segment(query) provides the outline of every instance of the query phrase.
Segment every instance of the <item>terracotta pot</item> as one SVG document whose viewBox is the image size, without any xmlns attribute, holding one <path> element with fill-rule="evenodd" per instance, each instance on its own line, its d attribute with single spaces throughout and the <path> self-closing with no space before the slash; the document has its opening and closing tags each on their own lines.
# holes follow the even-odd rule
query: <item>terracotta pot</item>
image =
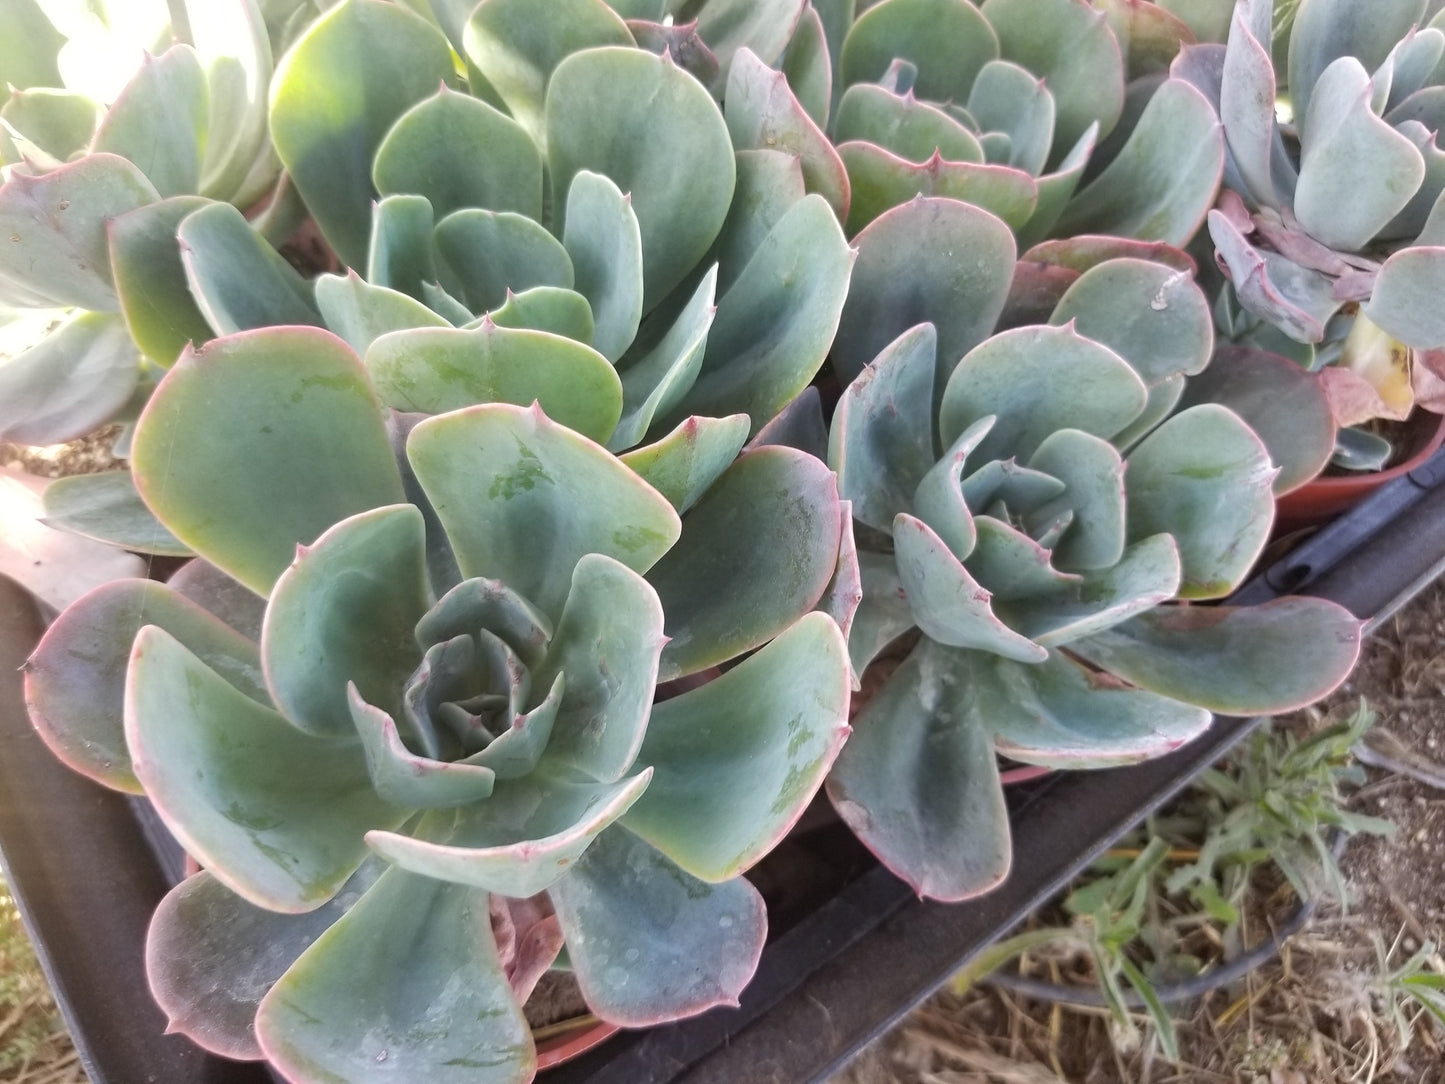
<svg viewBox="0 0 1445 1084">
<path fill-rule="evenodd" d="M 1352 507 L 1382 485 L 1416 469 L 1445 444 L 1445 416 L 1417 410 L 1407 422 L 1408 457 L 1395 466 L 1379 471 L 1317 478 L 1279 498 L 1276 505 L 1276 536 L 1303 527 L 1318 525 Z"/>
<path fill-rule="evenodd" d="M 536 1039 L 538 1071 L 549 1068 L 573 1059 L 590 1050 L 615 1035 L 621 1029 L 616 1025 L 600 1021 L 576 1027 L 568 1027 L 564 1024 L 541 1029 L 536 1033 L 544 1036 Z"/>
</svg>

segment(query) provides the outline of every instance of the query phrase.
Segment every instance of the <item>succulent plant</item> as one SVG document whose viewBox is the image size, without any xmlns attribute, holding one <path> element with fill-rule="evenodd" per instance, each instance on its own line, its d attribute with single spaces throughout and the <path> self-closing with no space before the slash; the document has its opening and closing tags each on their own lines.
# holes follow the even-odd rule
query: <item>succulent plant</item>
<svg viewBox="0 0 1445 1084">
<path fill-rule="evenodd" d="M 732 1001 L 755 967 L 766 924 L 760 897 L 738 874 L 770 848 L 809 802 L 847 732 L 848 670 L 844 637 L 820 604 L 848 619 L 847 515 L 827 466 L 794 448 L 759 445 L 734 459 L 748 419 L 696 420 L 628 462 L 531 407 L 492 402 L 425 418 L 384 414 L 360 361 L 342 341 L 317 328 L 272 328 L 231 334 L 183 355 L 159 386 L 136 427 L 134 467 L 141 492 L 167 528 L 202 556 L 172 584 L 119 580 L 78 601 L 51 627 L 27 668 L 31 716 L 62 759 L 111 787 L 144 792 L 203 870 L 176 887 L 157 911 L 146 952 L 153 990 L 179 1030 L 228 1057 L 268 1057 L 289 1080 L 526 1080 L 533 1070 L 532 1044 L 516 1000 L 561 951 L 597 1016 L 629 1027 L 663 1021 Z M 724 455 L 695 455 L 723 428 L 733 444 Z"/>
<path fill-rule="evenodd" d="M 1224 195 L 1208 221 L 1218 260 L 1232 287 L 1220 303 L 1220 327 L 1232 340 L 1290 356 L 1319 374 L 1340 425 L 1352 425 L 1373 417 L 1404 418 L 1417 401 L 1436 410 L 1444 407 L 1445 325 L 1433 300 L 1445 283 L 1445 164 L 1436 136 L 1445 94 L 1445 22 L 1438 16 L 1427 25 L 1424 0 L 1393 0 L 1365 9 L 1335 0 L 1304 0 L 1296 6 L 1273 50 L 1274 6 L 1270 0 L 1240 0 L 1234 10 L 1227 44 L 1187 48 L 1175 71 L 1205 90 L 1219 107 L 1228 148 Z"/>
<path fill-rule="evenodd" d="M 1028 244 L 1051 235 L 1099 233 L 1181 244 L 1196 231 L 1214 197 L 1223 158 L 1217 118 L 1202 95 L 1183 81 L 1164 77 L 1179 44 L 1195 40 L 1188 26 L 1160 5 L 1128 0 L 1092 4 L 1075 0 L 881 0 L 853 16 L 853 4 L 824 6 L 824 49 L 831 42 L 831 98 L 818 95 L 812 117 L 838 144 L 829 168 L 846 182 L 852 199 L 845 218 L 851 236 L 884 211 L 920 194 L 962 198 L 1000 215 Z"/>
<path fill-rule="evenodd" d="M 0 250 L 0 311 L 17 348 L 0 366 L 0 439 L 44 444 L 72 439 L 118 417 L 176 357 L 187 340 L 205 341 L 211 330 L 187 292 L 175 227 L 186 213 L 215 200 L 248 209 L 270 197 L 270 211 L 256 211 L 259 226 L 282 238 L 294 223 L 267 133 L 266 93 L 275 54 L 313 9 L 301 0 L 284 0 L 262 6 L 254 0 L 173 4 L 134 0 L 75 8 L 17 0 L 6 5 L 8 47 L 0 57 L 0 108 L 0 229 L 8 242 Z"/>
<path fill-rule="evenodd" d="M 748 414 L 754 433 L 800 393 L 822 364 L 838 322 L 853 258 L 825 199 L 806 193 L 798 157 L 779 151 L 734 152 L 723 115 L 705 88 L 675 62 L 633 45 L 629 25 L 599 0 L 549 6 L 547 19 L 515 0 L 487 0 L 460 27 L 473 83 L 512 112 L 454 88 L 452 52 L 442 31 L 403 7 L 374 0 L 346 0 L 308 26 L 279 65 L 271 91 L 270 130 L 286 173 L 286 190 L 308 210 L 345 271 L 303 277 L 229 204 L 184 197 L 143 208 L 167 215 L 162 238 L 176 258 L 135 265 L 134 290 L 121 291 L 122 309 L 136 339 L 165 338 L 166 351 L 257 327 L 314 325 L 332 329 L 364 357 L 385 404 L 430 415 L 488 400 L 540 405 L 554 419 L 620 451 L 670 432 L 689 417 Z M 149 519 L 125 472 L 66 481 L 46 498 L 51 520 L 58 525 L 139 549 L 183 555 L 188 550 Z M 175 314 L 201 321 L 200 332 Z"/>
<path fill-rule="evenodd" d="M 1055 246 L 1053 274 L 1036 291 L 1019 293 L 1037 262 L 1015 264 L 1013 238 L 1002 220 L 959 201 L 920 198 L 882 214 L 855 239 L 860 254 L 844 320 L 842 370 L 878 351 L 843 393 L 831 427 L 830 459 L 857 522 L 863 600 L 848 638 L 855 673 L 890 651 L 896 666 L 859 712 L 827 785 L 839 813 L 884 862 L 923 895 L 955 901 L 985 891 L 1005 876 L 1011 857 L 996 753 L 1033 765 L 1091 768 L 1143 759 L 1175 748 L 1207 727 L 1211 714 L 1273 713 L 1320 697 L 1346 676 L 1358 653 L 1360 623 L 1334 603 L 1295 597 L 1253 607 L 1192 604 L 1229 595 L 1256 559 L 1272 527 L 1274 468 L 1259 437 L 1229 409 L 1208 403 L 1173 412 L 1187 375 L 1205 369 L 1213 346 L 1209 305 L 1185 269 L 1135 257 L 1090 258 L 1090 244 Z"/>
</svg>

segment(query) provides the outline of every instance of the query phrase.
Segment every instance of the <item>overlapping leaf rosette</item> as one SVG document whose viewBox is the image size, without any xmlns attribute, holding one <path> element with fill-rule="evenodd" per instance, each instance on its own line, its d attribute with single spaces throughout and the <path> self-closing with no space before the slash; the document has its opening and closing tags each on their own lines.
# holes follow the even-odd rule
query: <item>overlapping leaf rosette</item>
<svg viewBox="0 0 1445 1084">
<path fill-rule="evenodd" d="M 256 227 L 280 241 L 296 224 L 267 131 L 267 92 L 276 57 L 316 11 L 300 0 L 261 5 L 252 0 L 167 4 L 158 0 L 120 0 L 102 5 L 60 5 L 14 0 L 6 5 L 7 44 L 0 52 L 0 230 L 8 242 L 0 250 L 0 321 L 7 335 L 0 371 L 0 438 L 38 444 L 70 440 L 126 414 L 190 338 L 202 342 L 211 331 L 187 295 L 175 233 L 182 216 L 214 201 L 255 210 Z"/>
<path fill-rule="evenodd" d="M 627 23 L 598 0 L 537 8 L 511 0 L 488 0 L 462 25 L 471 89 L 484 88 L 499 105 L 454 88 L 453 51 L 442 31 L 403 7 L 374 0 L 346 0 L 310 25 L 281 63 L 271 90 L 270 125 L 290 191 L 309 211 L 344 271 L 304 278 L 234 208 L 221 202 L 179 204 L 171 257 L 137 275 L 119 274 L 124 314 L 138 340 L 151 333 L 166 340 L 170 362 L 185 343 L 271 326 L 319 326 L 335 332 L 361 355 L 386 405 L 429 415 L 480 402 L 540 403 L 550 417 L 618 451 L 661 438 L 694 416 L 748 415 L 754 433 L 803 390 L 822 364 L 837 325 L 853 259 L 840 227 L 824 198 L 806 193 L 799 157 L 779 150 L 735 154 L 724 116 L 704 86 L 670 58 L 635 46 Z M 186 548 L 151 524 L 125 472 L 65 481 L 46 497 L 51 521 L 138 549 L 184 554 Z M 748 434 L 730 431 L 724 451 L 713 426 L 693 434 L 715 456 L 734 456 Z"/>
<path fill-rule="evenodd" d="M 342 341 L 319 329 L 281 328 L 234 334 L 183 356 L 157 390 L 136 428 L 134 465 L 141 492 L 164 524 L 201 556 L 170 584 L 118 580 L 75 603 L 50 629 L 27 668 L 27 696 L 36 725 L 64 761 L 113 788 L 145 793 L 202 870 L 175 888 L 157 910 L 146 949 L 152 989 L 178 1029 L 226 1056 L 269 1059 L 288 1080 L 528 1080 L 534 1048 L 518 1003 L 560 952 L 597 1016 L 628 1027 L 656 1023 L 733 1001 L 755 967 L 766 927 L 760 896 L 738 875 L 771 847 L 812 798 L 847 731 L 848 669 L 844 637 L 823 606 L 847 618 L 852 596 L 846 511 L 824 464 L 792 448 L 765 445 L 709 465 L 669 448 L 643 450 L 678 486 L 665 495 L 605 448 L 531 408 L 492 402 L 428 418 L 384 416 L 360 362 Z"/>
<path fill-rule="evenodd" d="M 1050 237 L 1095 233 L 1182 244 L 1197 230 L 1214 197 L 1224 156 L 1217 118 L 1202 93 L 1166 71 L 1179 46 L 1196 40 L 1188 24 L 1162 6 L 1133 0 L 1091 4 L 1068 0 L 881 0 L 852 17 L 851 5 L 825 5 L 826 40 L 834 43 L 831 106 L 817 122 L 829 130 L 851 190 L 847 229 L 853 235 L 884 211 L 919 194 L 963 199 L 1003 217 L 1026 245 Z"/>
<path fill-rule="evenodd" d="M 845 376 L 871 357 L 844 392 L 832 422 L 830 458 L 856 519 L 863 598 L 848 639 L 853 668 L 860 676 L 878 658 L 885 676 L 853 720 L 854 732 L 828 779 L 828 792 L 843 818 L 884 863 L 925 896 L 955 901 L 987 890 L 1007 873 L 1011 855 L 997 754 L 1031 765 L 1066 768 L 1118 765 L 1168 752 L 1200 733 L 1215 712 L 1249 714 L 1280 712 L 1322 696 L 1346 676 L 1358 653 L 1360 625 L 1343 608 L 1318 599 L 1288 598 L 1257 606 L 1194 605 L 1228 596 L 1254 563 L 1271 529 L 1275 470 L 1260 439 L 1233 412 L 1212 403 L 1176 410 L 1187 377 L 1205 368 L 1212 345 L 1210 306 L 1186 269 L 1130 255 L 1110 257 L 1091 241 L 1067 246 L 1049 289 L 1018 294 L 1013 239 L 1004 222 L 968 204 L 923 198 L 883 214 L 858 236 L 859 258 L 835 359 Z M 1045 323 L 1031 316 L 1047 294 Z"/>
<path fill-rule="evenodd" d="M 1434 300 L 1445 283 L 1445 157 L 1436 138 L 1445 116 L 1445 24 L 1417 0 L 1394 0 L 1365 8 L 1332 0 L 1305 0 L 1297 6 L 1277 47 L 1273 0 L 1247 0 L 1236 4 L 1227 44 L 1188 49 L 1177 70 L 1205 91 L 1219 107 L 1229 151 L 1224 193 L 1208 227 L 1230 288 L 1220 301 L 1220 327 L 1232 340 L 1289 357 L 1318 374 L 1339 425 L 1350 426 L 1376 418 L 1403 419 L 1416 403 L 1437 411 L 1445 401 L 1445 328 Z M 1378 466 L 1390 449 L 1377 437 L 1344 431 L 1341 465 Z M 1244 367 L 1270 364 L 1246 354 L 1231 361 L 1256 381 Z"/>
</svg>

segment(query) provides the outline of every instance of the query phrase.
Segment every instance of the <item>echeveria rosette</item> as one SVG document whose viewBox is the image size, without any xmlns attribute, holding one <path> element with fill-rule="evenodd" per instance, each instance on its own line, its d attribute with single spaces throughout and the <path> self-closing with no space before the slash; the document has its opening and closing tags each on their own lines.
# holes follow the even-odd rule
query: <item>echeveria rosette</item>
<svg viewBox="0 0 1445 1084">
<path fill-rule="evenodd" d="M 907 652 L 853 721 L 854 731 L 827 784 L 837 810 L 881 860 L 925 896 L 953 900 L 985 892 L 1006 874 L 1011 858 L 996 754 L 1049 767 L 1102 767 L 1161 755 L 1199 734 L 1214 713 L 1253 714 L 1286 710 L 1321 697 L 1345 677 L 1358 654 L 1360 623 L 1332 602 L 1291 598 L 1256 607 L 1186 605 L 1225 597 L 1242 581 L 1265 543 L 1272 523 L 1274 468 L 1260 439 L 1231 411 L 1212 403 L 1176 410 L 1187 378 L 1206 368 L 1212 344 L 1209 306 L 1186 270 L 1134 257 L 1104 259 L 1068 275 L 1040 324 L 1019 319 L 1012 238 L 1004 222 L 958 201 L 920 199 L 886 213 L 858 235 L 859 263 L 843 324 L 885 341 L 844 392 L 831 423 L 830 459 L 857 522 L 863 599 L 848 637 L 855 674 L 896 644 Z M 839 362 L 842 373 L 866 342 L 852 343 Z M 947 255 L 958 250 L 976 254 L 965 268 Z"/>
<path fill-rule="evenodd" d="M 1222 301 L 1221 328 L 1237 342 L 1285 354 L 1320 372 L 1340 425 L 1352 425 L 1372 417 L 1404 418 L 1416 401 L 1438 408 L 1445 328 L 1433 299 L 1445 281 L 1445 154 L 1438 145 L 1445 25 L 1438 16 L 1427 24 L 1423 6 L 1410 0 L 1388 0 L 1362 19 L 1353 5 L 1332 0 L 1304 0 L 1288 25 L 1287 70 L 1277 74 L 1273 60 L 1272 0 L 1248 0 L 1235 5 L 1227 44 L 1198 46 L 1183 53 L 1175 70 L 1205 91 L 1220 109 L 1228 151 L 1224 198 L 1209 217 L 1209 232 L 1233 294 Z M 1285 120 L 1276 115 L 1279 102 L 1289 104 Z"/>
<path fill-rule="evenodd" d="M 638 1027 L 733 1001 L 754 968 L 765 930 L 761 900 L 739 875 L 779 839 L 815 793 L 847 732 L 848 666 L 843 634 L 826 613 L 844 546 L 843 512 L 830 471 L 810 455 L 779 445 L 698 457 L 699 419 L 636 458 L 670 487 L 661 491 L 603 447 L 532 408 L 498 403 L 387 423 L 359 358 L 321 329 L 276 328 L 229 335 L 182 357 L 155 392 L 137 428 L 134 463 L 140 490 L 160 520 L 206 559 L 175 588 L 122 580 L 85 597 L 57 620 L 30 663 L 26 689 L 36 725 L 68 763 L 109 785 L 146 794 L 204 871 L 177 887 L 157 913 L 147 950 L 154 992 L 179 1029 L 228 1057 L 268 1057 L 292 1080 L 388 1078 L 399 1071 L 424 1080 L 528 1079 L 533 1048 L 491 931 L 497 898 L 532 899 L 547 917 L 526 974 L 566 945 L 568 963 L 599 1017 Z M 694 675 L 746 654 L 720 676 L 654 705 L 658 681 Z M 480 1021 L 475 1028 L 430 1028 L 439 1019 Z M 740 444 L 748 423 L 721 419 Z M 213 485 L 219 461 L 230 463 L 225 487 Z"/>
<path fill-rule="evenodd" d="M 154 377 L 155 368 L 171 364 L 187 341 L 204 342 L 212 332 L 187 292 L 175 228 L 183 214 L 214 201 L 248 208 L 275 186 L 280 167 L 268 141 L 265 92 L 273 71 L 273 42 L 284 45 L 291 31 L 281 24 L 301 10 L 295 4 L 267 5 L 270 27 L 255 0 L 176 4 L 187 23 L 179 35 L 166 23 L 152 25 L 157 5 L 118 5 L 104 17 L 89 14 L 81 37 L 69 42 L 34 4 L 26 0 L 6 11 L 27 52 L 22 71 L 10 70 L 21 59 L 7 54 L 0 80 L 16 88 L 1 107 L 0 163 L 6 162 L 0 194 L 0 227 L 9 241 L 0 251 L 0 304 L 10 308 L 10 319 L 34 324 L 33 343 L 0 366 L 0 438 L 48 444 L 81 436 L 121 415 Z"/>
<path fill-rule="evenodd" d="M 833 65 L 834 107 L 826 120 L 852 190 L 847 232 L 856 233 L 884 211 L 919 194 L 964 199 L 1000 215 L 1027 244 L 1052 235 L 1105 234 L 1182 244 L 1195 232 L 1214 198 L 1223 158 L 1217 118 L 1203 95 L 1184 81 L 1160 78 L 1180 45 L 1195 40 L 1188 26 L 1162 7 L 1148 2 L 1086 4 L 1070 0 L 882 0 L 836 30 L 842 43 Z"/>
</svg>

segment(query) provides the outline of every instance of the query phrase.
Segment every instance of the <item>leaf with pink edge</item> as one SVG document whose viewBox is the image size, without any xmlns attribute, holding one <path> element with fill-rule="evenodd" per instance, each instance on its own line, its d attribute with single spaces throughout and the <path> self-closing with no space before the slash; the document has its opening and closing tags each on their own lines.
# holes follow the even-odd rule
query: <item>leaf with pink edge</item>
<svg viewBox="0 0 1445 1084">
<path fill-rule="evenodd" d="M 433 417 L 416 426 L 408 442 L 408 457 L 445 528 L 464 576 L 499 578 L 553 620 L 561 614 L 576 563 L 587 553 L 610 555 L 637 572 L 645 572 L 673 545 L 682 529 L 677 514 L 666 499 L 602 447 L 548 419 L 541 410 L 494 403 Z"/>
<path fill-rule="evenodd" d="M 1171 417 L 1132 451 L 1125 464 L 1125 488 L 1128 495 L 1128 537 L 1131 542 L 1166 531 L 1179 543 L 1183 578 L 1179 596 L 1194 599 L 1219 598 L 1231 592 L 1249 572 L 1269 536 L 1274 516 L 1273 480 L 1276 471 L 1262 442 L 1237 415 L 1220 405 L 1202 404 Z"/>
<path fill-rule="evenodd" d="M 875 145 L 913 163 L 926 163 L 937 152 L 945 161 L 983 163 L 984 153 L 975 134 L 942 108 L 907 94 L 897 94 L 883 86 L 871 83 L 857 83 L 841 94 L 833 136 L 837 143 L 861 142 Z"/>
<path fill-rule="evenodd" d="M 620 822 L 692 875 L 714 884 L 741 874 L 778 843 L 815 794 L 848 732 L 849 672 L 845 640 L 831 617 L 814 611 L 735 668 L 697 688 L 655 705 L 638 759 L 655 770 L 652 785 Z"/>
<path fill-rule="evenodd" d="M 359 741 L 316 737 L 296 729 L 284 717 L 244 695 L 164 630 L 149 625 L 136 636 L 126 689 L 125 730 L 135 772 L 161 817 L 183 846 L 226 885 L 256 905 L 283 912 L 304 912 L 319 906 L 335 894 L 366 858 L 365 832 L 374 828 L 399 826 L 408 813 L 379 800 L 372 789 Z"/>
<path fill-rule="evenodd" d="M 364 356 L 373 342 L 390 332 L 420 328 L 449 328 L 451 324 L 421 302 L 402 292 L 363 281 L 353 270 L 344 276 L 325 274 L 314 280 L 315 303 L 326 326 L 341 338 L 357 353 Z"/>
<path fill-rule="evenodd" d="M 140 207 L 111 219 L 108 224 L 108 244 L 115 287 L 130 334 L 143 353 L 165 367 L 171 365 L 187 343 L 201 344 L 212 337 L 213 331 L 191 294 L 177 236 L 179 225 L 189 214 L 207 205 L 207 200 L 192 196 L 181 196 Z"/>
<path fill-rule="evenodd" d="M 311 545 L 300 549 L 294 562 L 278 578 L 269 597 L 261 644 L 267 683 L 278 709 L 297 728 L 317 735 L 338 736 L 354 733 L 353 710 L 348 704 L 348 682 L 355 682 L 362 698 L 394 717 L 400 713 L 402 687 L 421 661 L 421 651 L 412 632 L 432 602 L 426 574 L 424 529 L 421 511 L 409 504 L 397 504 L 359 513 L 329 528 Z"/>
<path fill-rule="evenodd" d="M 1140 687 L 1230 715 L 1274 714 L 1294 710 L 1324 696 L 1346 678 L 1358 659 L 1362 624 L 1341 606 L 1321 599 L 1289 596 L 1256 606 L 1164 606 L 1070 645 L 1070 650 L 1089 662 Z"/>
<path fill-rule="evenodd" d="M 111 218 L 159 200 L 159 195 L 144 174 L 131 162 L 112 154 L 91 154 L 39 176 L 14 171 L 0 189 L 0 235 L 6 242 L 0 249 L 0 297 L 18 304 L 72 305 L 111 313 L 119 308 L 112 281 L 105 225 Z"/>
<path fill-rule="evenodd" d="M 262 1000 L 256 1019 L 257 1039 L 267 1059 L 291 1079 L 345 1080 L 354 1084 L 375 1084 L 403 1079 L 438 1084 L 515 1084 L 532 1078 L 537 1058 L 525 1018 L 512 993 L 491 934 L 487 895 L 478 890 L 389 869 L 361 898 L 299 957 Z"/>
<path fill-rule="evenodd" d="M 646 1026 L 694 1015 L 719 1005 L 734 1005 L 756 969 L 766 932 L 765 908 L 760 894 L 742 877 L 714 886 L 694 878 L 624 828 L 616 827 L 605 833 L 549 892 L 566 937 L 567 953 L 588 1006 L 604 1020 L 624 1026 Z"/>
<path fill-rule="evenodd" d="M 1108 234 L 1181 246 L 1191 240 L 1214 202 L 1223 168 L 1225 151 L 1221 127 L 1212 106 L 1198 90 L 1180 79 L 1169 79 L 1155 92 L 1119 154 L 1071 200 L 1054 228 L 1055 235 Z"/>
<path fill-rule="evenodd" d="M 838 152 L 846 168 L 852 191 L 852 201 L 846 222 L 849 235 L 856 234 L 889 209 L 904 205 L 917 196 L 940 197 L 971 204 L 998 216 L 1014 229 L 1024 226 L 1035 212 L 1038 201 L 1038 184 L 1028 173 L 1007 165 L 946 161 L 937 154 L 920 163 L 914 163 L 869 143 L 854 141 L 841 144 Z"/>
<path fill-rule="evenodd" d="M 938 376 L 935 394 L 940 394 L 945 379 L 962 356 L 991 334 L 1009 292 L 1017 248 L 1006 224 L 984 210 L 951 200 L 921 197 L 882 214 L 854 238 L 858 255 L 831 358 L 842 382 L 851 381 L 886 346 L 906 330 L 925 320 L 933 323 L 938 333 Z M 957 259 L 957 252 L 970 252 L 970 260 Z"/>
<path fill-rule="evenodd" d="M 1334 453 L 1336 428 L 1328 398 L 1318 375 L 1308 372 L 1289 359 L 1262 351 L 1226 346 L 1216 351 L 1207 369 L 1190 379 L 1179 405 L 1181 410 L 1203 403 L 1217 403 L 1237 413 L 1264 443 L 1271 461 L 1280 468 L 1272 487 L 1276 498 L 1299 487 L 1322 472 Z"/>
<path fill-rule="evenodd" d="M 853 721 L 854 732 L 838 757 L 827 784 L 828 794 L 840 816 L 879 859 L 923 897 L 954 901 L 972 898 L 996 886 L 1008 872 L 1011 859 L 1008 819 L 991 736 L 971 702 L 966 684 L 954 678 L 973 652 L 954 651 L 927 639 L 921 641 Z"/>
<path fill-rule="evenodd" d="M 123 700 L 131 647 L 139 630 L 149 624 L 161 627 L 176 637 L 244 694 L 269 707 L 256 645 L 168 587 L 145 580 L 122 579 L 103 585 L 76 601 L 51 625 L 25 666 L 25 698 L 33 724 L 58 758 L 72 768 L 112 788 L 138 793 L 143 789 L 134 775 L 124 733 Z"/>
<path fill-rule="evenodd" d="M 232 335 L 184 353 L 153 394 L 135 429 L 132 463 L 137 485 L 145 502 L 182 542 L 258 593 L 265 594 L 293 558 L 297 544 L 309 544 L 327 528 L 350 515 L 404 500 L 400 476 L 376 399 L 359 360 L 341 340 L 317 328 L 277 327 Z"/>
<path fill-rule="evenodd" d="M 1046 650 L 1009 628 L 994 614 L 989 591 L 982 587 L 932 529 L 914 517 L 900 512 L 893 532 L 900 583 L 909 601 L 912 616 L 925 635 L 940 644 L 992 652 L 1022 662 L 1038 662 L 1047 656 Z"/>
<path fill-rule="evenodd" d="M 663 652 L 659 681 L 667 681 L 714 666 L 768 641 L 817 605 L 834 573 L 839 547 L 839 500 L 834 476 L 821 461 L 791 448 L 767 447 L 744 453 L 728 468 L 687 515 L 679 541 L 653 568 L 647 578 L 661 597 L 669 642 Z M 733 544 L 719 545 L 721 538 L 731 539 Z"/>
<path fill-rule="evenodd" d="M 723 225 L 736 183 L 732 147 L 723 117 L 706 90 L 672 61 L 634 48 L 609 47 L 572 54 L 557 66 L 548 85 L 544 124 L 554 206 L 561 219 L 564 197 L 577 173 L 587 169 L 607 176 L 629 196 L 640 226 L 644 264 L 644 312 L 652 310 L 702 260 Z M 555 225 L 565 235 L 564 220 Z"/>
<path fill-rule="evenodd" d="M 604 441 L 612 434 L 622 411 L 622 384 L 614 368 L 593 347 L 558 335 L 525 329 L 501 327 L 485 318 L 476 328 L 415 328 L 387 333 L 373 342 L 363 358 L 378 393 L 385 404 L 403 411 L 439 414 L 483 403 L 507 403 L 525 407 L 537 402 L 550 418 L 594 440 Z"/>
<path fill-rule="evenodd" d="M 538 219 L 542 215 L 543 165 L 539 151 L 529 135 L 516 121 L 479 99 L 443 86 L 435 94 L 411 107 L 392 125 L 377 150 L 371 169 L 376 189 L 383 194 L 405 193 L 423 196 L 430 202 L 437 220 L 464 207 L 516 212 Z"/>
<path fill-rule="evenodd" d="M 543 661 L 531 674 L 536 689 L 548 689 L 557 678 L 566 676 L 565 694 L 544 756 L 605 783 L 620 780 L 637 758 L 655 689 L 659 657 L 664 643 L 662 608 L 653 589 L 640 575 L 605 555 L 587 554 L 576 564 L 567 600 Z"/>
<path fill-rule="evenodd" d="M 742 412 L 750 416 L 753 434 L 802 392 L 821 367 L 834 340 L 846 296 L 854 259 L 839 225 L 820 196 L 808 196 L 790 208 L 769 233 L 718 304 L 706 342 L 701 369 L 695 383 L 682 396 L 677 406 L 657 424 L 673 426 L 692 413 L 719 417 Z"/>
<path fill-rule="evenodd" d="M 746 415 L 735 414 L 722 418 L 690 417 L 661 440 L 626 453 L 620 457 L 623 462 L 668 499 L 680 514 L 687 512 L 737 457 L 748 437 L 749 423 Z"/>
<path fill-rule="evenodd" d="M 1445 344 L 1445 316 L 1437 302 L 1445 285 L 1445 247 L 1416 245 L 1396 252 L 1387 259 L 1380 270 L 1372 295 L 1362 308 L 1365 314 L 1389 334 L 1416 349 L 1433 349 Z"/>
<path fill-rule="evenodd" d="M 1209 211 L 1206 219 L 1217 254 L 1242 306 L 1300 343 L 1318 343 L 1325 337 L 1325 325 L 1343 303 L 1333 296 L 1334 279 L 1320 272 L 1300 266 L 1273 252 L 1254 247 L 1229 217 L 1218 211 Z"/>
<path fill-rule="evenodd" d="M 743 48 L 737 52 L 728 77 L 724 114 L 733 145 L 737 150 L 754 149 L 778 150 L 796 155 L 800 161 L 807 191 L 822 195 L 840 220 L 847 218 L 849 199 L 849 177 L 832 144 L 794 96 L 784 74 L 768 67 L 750 49 Z"/>
<path fill-rule="evenodd" d="M 1106 767 L 1146 760 L 1169 752 L 1201 734 L 1214 718 L 1208 710 L 1147 691 L 1115 686 L 1098 680 L 1088 669 L 1056 652 L 1040 665 L 1026 667 L 997 657 L 970 652 L 958 662 L 957 677 L 972 697 L 972 708 L 994 736 L 997 751 L 1020 762 L 1065 769 Z"/>
<path fill-rule="evenodd" d="M 374 830 L 366 838 L 372 850 L 394 864 L 413 873 L 475 887 L 509 897 L 526 898 L 551 887 L 568 872 L 603 832 L 631 807 L 648 786 L 654 772 L 649 768 L 625 779 L 604 785 L 572 774 L 566 780 L 537 771 L 522 779 L 498 780 L 489 799 L 452 810 L 429 813 L 413 835 Z"/>
<path fill-rule="evenodd" d="M 405 7 L 376 0 L 351 0 L 330 9 L 312 23 L 277 66 L 270 93 L 270 127 L 275 150 L 324 235 L 346 267 L 365 266 L 373 200 L 372 162 L 388 130 L 409 107 L 434 93 L 439 83 L 455 81 L 451 49 L 442 33 Z"/>
<path fill-rule="evenodd" d="M 999 37 L 975 5 L 964 0 L 884 0 L 860 14 L 844 38 L 840 59 L 842 84 L 878 81 L 897 58 L 917 67 L 916 94 L 929 100 L 964 102 L 981 66 L 999 56 Z"/>
<path fill-rule="evenodd" d="M 386 868 L 379 860 L 367 860 L 332 900 L 305 914 L 282 914 L 258 907 L 238 896 L 207 871 L 196 873 L 171 890 L 159 903 L 148 927 L 145 950 L 146 972 L 152 994 L 169 1019 L 168 1031 L 182 1033 L 204 1049 L 230 1058 L 252 1060 L 264 1057 L 255 1035 L 255 1018 L 260 1001 L 296 958 L 357 901 Z"/>
</svg>

